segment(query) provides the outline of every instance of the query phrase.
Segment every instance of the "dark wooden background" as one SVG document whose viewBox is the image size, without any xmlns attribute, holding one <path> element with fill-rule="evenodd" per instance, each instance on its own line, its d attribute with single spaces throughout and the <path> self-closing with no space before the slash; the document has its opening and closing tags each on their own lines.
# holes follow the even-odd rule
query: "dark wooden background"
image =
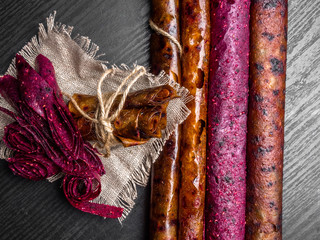
<svg viewBox="0 0 320 240">
<path fill-rule="evenodd" d="M 320 0 L 289 0 L 288 69 L 287 79 L 284 184 L 283 239 L 314 240 L 320 239 L 320 76 Z M 130 65 L 135 62 L 148 67 L 149 55 L 149 42 L 150 30 L 147 23 L 150 10 L 150 0 L 49 0 L 45 1 L 35 0 L 0 0 L 0 74 L 4 74 L 14 55 L 37 33 L 38 23 L 43 22 L 49 14 L 57 10 L 57 21 L 76 27 L 74 33 L 89 36 L 106 55 L 102 58 L 116 64 L 124 63 Z M 139 240 L 148 238 L 148 215 L 150 187 L 138 189 L 137 204 L 122 226 L 115 220 L 105 219 L 75 210 L 65 199 L 59 182 L 51 184 L 47 182 L 32 182 L 13 175 L 8 169 L 5 161 L 0 161 L 0 239 L 38 240 L 47 239 L 89 240 L 110 239 L 121 240 L 128 239 Z"/>
</svg>

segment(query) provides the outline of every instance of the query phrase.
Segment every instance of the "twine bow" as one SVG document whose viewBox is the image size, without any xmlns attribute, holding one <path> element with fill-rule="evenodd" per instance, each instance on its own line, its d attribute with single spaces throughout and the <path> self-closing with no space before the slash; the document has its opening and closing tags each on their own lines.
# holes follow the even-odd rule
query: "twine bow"
<svg viewBox="0 0 320 240">
<path fill-rule="evenodd" d="M 83 111 L 73 97 L 65 93 L 64 93 L 70 100 L 81 115 L 95 124 L 95 131 L 98 141 L 98 146 L 105 150 L 104 157 L 110 157 L 110 148 L 112 141 L 114 141 L 112 121 L 118 116 L 120 112 L 123 108 L 128 94 L 131 88 L 138 79 L 146 73 L 146 69 L 141 66 L 137 66 L 122 82 L 119 86 L 115 92 L 110 95 L 106 95 L 102 93 L 102 85 L 104 81 L 109 75 L 114 73 L 115 69 L 108 69 L 104 72 L 99 81 L 97 87 L 97 96 L 99 104 L 95 113 L 95 118 L 90 117 L 87 113 Z M 119 104 L 116 111 L 111 115 L 110 114 L 111 109 L 116 98 L 121 92 L 125 85 L 126 86 Z"/>
</svg>

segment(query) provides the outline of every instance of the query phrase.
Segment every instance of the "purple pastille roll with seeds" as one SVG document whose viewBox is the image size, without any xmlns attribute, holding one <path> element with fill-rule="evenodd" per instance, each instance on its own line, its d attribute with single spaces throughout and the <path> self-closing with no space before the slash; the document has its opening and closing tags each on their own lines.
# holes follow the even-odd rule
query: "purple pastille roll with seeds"
<svg viewBox="0 0 320 240">
<path fill-rule="evenodd" d="M 249 62 L 249 18 L 250 0 L 216 0 L 211 2 L 211 37 L 212 41 L 211 45 L 210 68 L 208 99 L 208 123 L 207 172 L 205 221 L 206 239 L 244 240 L 245 232 L 246 174 L 246 144 L 247 122 Z"/>
</svg>

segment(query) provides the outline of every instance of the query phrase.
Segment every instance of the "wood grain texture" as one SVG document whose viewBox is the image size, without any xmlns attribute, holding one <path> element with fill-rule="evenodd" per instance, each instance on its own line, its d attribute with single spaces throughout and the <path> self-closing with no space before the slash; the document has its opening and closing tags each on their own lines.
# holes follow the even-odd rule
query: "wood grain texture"
<svg viewBox="0 0 320 240">
<path fill-rule="evenodd" d="M 320 0 L 289 0 L 289 17 L 286 106 L 285 131 L 283 214 L 283 240 L 320 240 L 320 91 Z M 0 0 L 0 74 L 4 73 L 15 54 L 37 31 L 37 27 L 53 10 L 57 10 L 57 20 L 75 26 L 75 32 L 89 36 L 106 55 L 102 58 L 112 63 L 122 63 L 130 64 L 136 61 L 144 66 L 148 66 L 149 56 L 149 32 L 148 24 L 150 0 L 95 0 L 43 1 L 37 0 L 21 1 Z M 13 175 L 7 167 L 6 162 L 0 160 L 0 239 L 40 240 L 45 239 L 71 239 L 80 240 L 85 239 L 140 240 L 147 239 L 149 192 L 149 187 L 139 189 L 137 204 L 122 226 L 115 220 L 107 220 L 75 210 L 65 199 L 59 182 L 52 184 L 45 182 L 32 182 Z"/>
<path fill-rule="evenodd" d="M 320 83 L 319 79 L 320 67 L 320 0 L 310 1 L 289 0 L 289 5 L 288 44 L 286 94 L 285 137 L 284 166 L 283 213 L 283 239 L 304 239 L 313 240 L 320 239 L 320 166 L 319 162 L 320 144 Z"/>
<path fill-rule="evenodd" d="M 38 31 L 38 23 L 45 22 L 45 18 L 56 9 L 57 11 L 56 20 L 75 27 L 73 37 L 78 33 L 90 37 L 92 41 L 100 46 L 100 52 L 107 54 L 100 58 L 114 64 L 124 63 L 130 65 L 136 62 L 148 67 L 149 61 L 149 40 L 150 34 L 148 23 L 150 4 L 148 0 L 86 0 L 56 1 L 52 0 L 46 1 L 35 0 L 25 1 L 6 1 L 0 1 L 0 74 L 4 74 L 16 52 L 20 50 Z M 40 240 L 45 239 L 60 240 L 89 240 L 148 239 L 148 231 L 144 231 L 148 225 L 148 213 L 150 197 L 149 186 L 145 188 L 138 188 L 138 196 L 135 207 L 121 226 L 117 220 L 107 219 L 84 213 L 72 207 L 64 196 L 61 186 L 61 181 L 51 184 L 45 181 L 33 182 L 13 175 L 5 161 L 0 160 L 0 239 Z"/>
</svg>

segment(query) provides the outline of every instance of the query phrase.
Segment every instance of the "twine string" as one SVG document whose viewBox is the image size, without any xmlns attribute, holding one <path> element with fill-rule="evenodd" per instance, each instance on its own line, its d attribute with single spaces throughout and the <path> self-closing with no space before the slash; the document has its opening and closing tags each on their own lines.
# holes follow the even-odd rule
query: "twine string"
<svg viewBox="0 0 320 240">
<path fill-rule="evenodd" d="M 109 74 L 114 73 L 115 69 L 108 69 L 104 72 L 99 81 L 97 87 L 97 96 L 99 104 L 96 110 L 94 118 L 90 117 L 87 113 L 82 110 L 74 98 L 66 93 L 62 93 L 71 100 L 74 106 L 81 115 L 90 121 L 94 123 L 95 127 L 95 133 L 97 137 L 98 142 L 93 146 L 97 145 L 105 150 L 104 156 L 107 157 L 110 155 L 110 150 L 111 144 L 114 139 L 112 132 L 113 132 L 112 122 L 120 113 L 124 106 L 127 97 L 131 88 L 140 77 L 146 74 L 145 67 L 139 66 L 134 69 L 131 72 L 121 83 L 115 92 L 110 95 L 106 95 L 102 93 L 102 84 Z M 127 85 L 122 95 L 121 100 L 115 112 L 110 116 L 109 115 L 116 97 L 120 94 L 122 90 L 125 85 Z"/>
<path fill-rule="evenodd" d="M 151 28 L 152 29 L 159 34 L 160 34 L 168 38 L 169 39 L 177 46 L 180 56 L 181 57 L 183 52 L 182 47 L 179 41 L 173 36 L 157 26 L 150 18 L 149 23 L 149 24 Z"/>
</svg>

